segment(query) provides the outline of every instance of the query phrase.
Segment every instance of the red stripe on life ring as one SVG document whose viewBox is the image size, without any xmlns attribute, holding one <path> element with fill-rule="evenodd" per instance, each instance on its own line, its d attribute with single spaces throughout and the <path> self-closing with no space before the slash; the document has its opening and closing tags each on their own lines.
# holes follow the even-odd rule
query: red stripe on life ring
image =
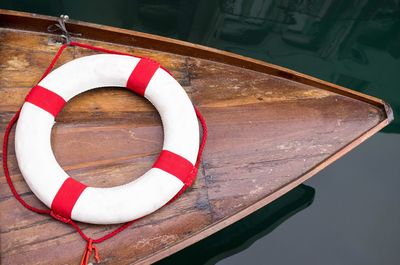
<svg viewBox="0 0 400 265">
<path fill-rule="evenodd" d="M 32 88 L 30 92 L 27 96 L 25 100 L 26 101 L 31 103 L 41 108 L 49 113 L 55 117 L 56 117 L 59 112 L 61 111 L 64 106 L 66 102 L 62 97 L 55 93 L 45 88 L 38 85 L 36 85 L 36 86 Z"/>
<path fill-rule="evenodd" d="M 148 84 L 156 71 L 160 66 L 160 64 L 159 63 L 148 58 L 142 58 L 138 63 L 132 72 L 127 82 L 127 83 L 126 87 L 131 90 L 142 96 L 144 96 L 146 88 L 147 88 Z"/>
<path fill-rule="evenodd" d="M 185 184 L 188 184 L 188 176 L 192 173 L 195 168 L 192 163 L 183 157 L 167 150 L 162 150 L 159 157 L 155 163 L 154 162 L 153 168 L 158 168 L 163 170 L 173 175 L 179 179 Z"/>
<path fill-rule="evenodd" d="M 87 186 L 79 182 L 72 178 L 67 178 L 61 186 L 52 202 L 51 209 L 56 213 L 61 216 L 65 218 L 71 218 L 72 209 L 83 191 L 85 190 Z"/>
</svg>

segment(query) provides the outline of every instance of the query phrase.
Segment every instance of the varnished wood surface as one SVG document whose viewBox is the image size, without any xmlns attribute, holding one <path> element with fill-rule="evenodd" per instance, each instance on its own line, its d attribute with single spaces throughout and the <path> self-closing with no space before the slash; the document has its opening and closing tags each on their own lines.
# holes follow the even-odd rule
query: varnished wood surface
<svg viewBox="0 0 400 265">
<path fill-rule="evenodd" d="M 212 57 L 179 55 L 131 45 L 121 45 L 84 39 L 79 41 L 137 55 L 148 56 L 162 63 L 184 87 L 192 100 L 204 114 L 209 128 L 209 136 L 198 177 L 193 187 L 175 202 L 144 218 L 116 237 L 98 245 L 104 264 L 150 263 L 174 252 L 224 227 L 268 203 L 302 182 L 356 146 L 388 123 L 391 117 L 387 106 L 377 99 L 337 88 L 321 81 L 328 89 L 308 85 L 313 82 L 299 82 L 300 79 L 312 80 L 300 74 L 276 75 L 267 71 L 256 71 L 220 62 Z M 142 98 L 120 88 L 101 88 L 80 95 L 73 99 L 60 114 L 52 133 L 52 145 L 58 161 L 70 175 L 88 185 L 104 187 L 125 183 L 141 175 L 149 169 L 162 147 L 162 128 L 159 116 L 151 104 Z M 1 169 L 0 180 L 0 264 L 78 264 L 85 244 L 73 229 L 50 218 L 32 213 L 21 206 L 11 195 Z M 2 138 L 6 125 L 14 112 L 18 110 L 31 87 L 37 82 L 59 47 L 53 41 L 55 37 L 44 33 L 11 29 L 3 25 L 0 29 L 0 129 Z M 9 165 L 13 180 L 22 197 L 35 205 L 40 205 L 23 180 L 17 165 L 12 141 L 10 145 Z M 62 55 L 58 64 L 95 52 L 71 46 Z M 110 231 L 116 226 L 98 226 L 82 224 L 85 232 L 96 238 Z M 154 47 L 150 40 L 148 47 Z M 15 16 L 14 21 L 22 18 Z"/>
</svg>

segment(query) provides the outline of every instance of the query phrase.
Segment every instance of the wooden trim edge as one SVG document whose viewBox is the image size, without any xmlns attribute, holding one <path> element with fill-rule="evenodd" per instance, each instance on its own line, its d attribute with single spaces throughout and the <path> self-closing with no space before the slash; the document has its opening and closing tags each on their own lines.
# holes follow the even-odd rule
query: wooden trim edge
<svg viewBox="0 0 400 265">
<path fill-rule="evenodd" d="M 374 105 L 382 110 L 390 122 L 393 118 L 393 114 L 389 105 L 384 102 L 380 99 L 355 91 L 351 90 L 335 84 L 286 68 L 243 56 L 213 48 L 187 42 L 140 32 L 78 21 L 70 20 L 68 26 L 72 32 L 78 32 L 83 34 L 82 38 L 85 38 L 117 44 L 130 45 L 183 55 L 195 57 L 245 68 L 252 70 L 277 76 L 339 94 Z M 56 22 L 56 17 L 47 16 L 16 11 L 0 9 L 0 27 L 7 27 L 16 29 L 33 31 L 47 33 L 47 26 Z"/>
</svg>

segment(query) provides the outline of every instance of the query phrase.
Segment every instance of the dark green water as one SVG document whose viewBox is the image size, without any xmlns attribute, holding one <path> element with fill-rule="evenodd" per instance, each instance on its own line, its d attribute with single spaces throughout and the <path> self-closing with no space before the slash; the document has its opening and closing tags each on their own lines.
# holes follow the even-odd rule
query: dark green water
<svg viewBox="0 0 400 265">
<path fill-rule="evenodd" d="M 104 1 L 56 1 L 0 0 L 0 8 L 11 9 L 53 15 L 68 14 L 71 18 L 151 33 L 189 41 L 241 54 L 286 67 L 381 98 L 390 103 L 394 111 L 395 121 L 382 132 L 376 135 L 352 152 L 283 197 L 236 224 L 160 262 L 159 264 L 329 264 L 369 264 L 400 265 L 400 162 L 400 121 L 395 118 L 400 115 L 400 0 L 316 1 L 291 0 L 273 1 L 262 0 L 184 1 L 130 1 L 126 0 Z"/>
</svg>

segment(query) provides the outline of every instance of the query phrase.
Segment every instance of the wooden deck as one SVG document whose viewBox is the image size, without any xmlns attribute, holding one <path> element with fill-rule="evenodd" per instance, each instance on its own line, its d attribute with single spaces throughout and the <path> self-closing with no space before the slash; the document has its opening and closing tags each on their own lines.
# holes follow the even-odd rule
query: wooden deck
<svg viewBox="0 0 400 265">
<path fill-rule="evenodd" d="M 205 237 L 240 219 L 292 189 L 349 151 L 390 122 L 392 118 L 390 108 L 380 100 L 279 67 L 208 48 L 140 33 L 81 23 L 72 24 L 73 31 L 86 33 L 78 41 L 137 55 L 150 57 L 162 63 L 183 86 L 194 103 L 199 107 L 206 119 L 209 130 L 209 137 L 197 179 L 193 187 L 173 203 L 142 219 L 116 237 L 98 245 L 104 264 L 148 263 L 156 261 Z M 125 183 L 142 174 L 150 168 L 162 147 L 162 128 L 159 116 L 151 104 L 144 99 L 126 90 L 118 88 L 100 88 L 75 97 L 60 114 L 52 133 L 52 146 L 58 161 L 71 176 L 88 185 L 106 187 Z M 7 123 L 20 106 L 32 86 L 36 84 L 59 47 L 54 41 L 54 36 L 43 32 L 44 25 L 50 24 L 52 18 L 7 11 L 0 11 L 0 136 L 2 137 Z M 86 244 L 72 228 L 47 216 L 41 216 L 28 211 L 15 200 L 6 184 L 4 173 L 0 169 L 0 264 L 78 264 Z M 12 141 L 10 142 L 9 165 L 13 181 L 22 197 L 34 205 L 41 205 L 24 182 L 17 165 Z M 69 47 L 59 60 L 59 64 L 95 52 L 76 47 Z M 97 239 L 117 226 L 100 226 L 81 224 L 85 232 Z M 109 39 L 116 34 L 124 37 Z M 99 32 L 110 32 L 102 36 Z"/>
</svg>

